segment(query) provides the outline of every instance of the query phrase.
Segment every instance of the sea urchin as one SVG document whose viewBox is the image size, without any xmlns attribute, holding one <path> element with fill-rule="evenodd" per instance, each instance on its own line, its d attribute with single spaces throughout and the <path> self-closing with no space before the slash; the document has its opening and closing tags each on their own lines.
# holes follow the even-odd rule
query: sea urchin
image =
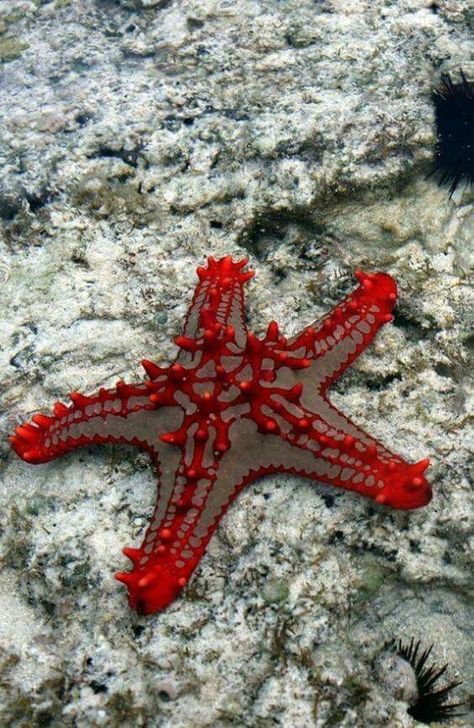
<svg viewBox="0 0 474 728">
<path fill-rule="evenodd" d="M 435 109 L 436 128 L 437 138 L 434 156 L 434 171 L 441 185 L 450 185 L 450 198 L 461 181 L 472 184 L 474 180 L 474 83 L 468 80 L 461 69 L 461 81 L 455 84 L 447 73 L 441 77 L 441 85 L 431 94 Z"/>
<path fill-rule="evenodd" d="M 438 690 L 434 690 L 434 686 L 447 669 L 447 664 L 438 669 L 434 664 L 426 665 L 429 656 L 432 650 L 433 645 L 421 652 L 420 647 L 420 641 L 415 642 L 413 637 L 408 645 L 399 640 L 395 645 L 396 653 L 410 664 L 415 674 L 418 692 L 418 698 L 409 706 L 408 713 L 416 720 L 426 724 L 436 721 L 445 720 L 465 714 L 455 710 L 465 704 L 462 703 L 449 703 L 445 702 L 452 689 L 459 685 L 463 681 L 455 681 Z"/>
</svg>

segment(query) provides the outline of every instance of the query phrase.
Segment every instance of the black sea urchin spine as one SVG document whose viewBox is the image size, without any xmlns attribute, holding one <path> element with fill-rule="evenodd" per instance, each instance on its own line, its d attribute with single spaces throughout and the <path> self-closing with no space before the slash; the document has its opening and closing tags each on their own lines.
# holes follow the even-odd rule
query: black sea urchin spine
<svg viewBox="0 0 474 728">
<path fill-rule="evenodd" d="M 426 663 L 434 645 L 420 652 L 420 641 L 415 642 L 413 637 L 408 645 L 399 640 L 395 646 L 397 653 L 410 664 L 415 674 L 418 692 L 418 699 L 409 706 L 408 713 L 415 719 L 426 724 L 437 721 L 441 721 L 466 714 L 455 709 L 466 705 L 462 703 L 449 703 L 445 702 L 450 692 L 462 682 L 461 680 L 452 682 L 438 690 L 434 690 L 435 685 L 439 679 L 447 670 L 448 664 L 439 669 L 433 664 L 427 667 Z"/>
<path fill-rule="evenodd" d="M 474 84 L 466 78 L 464 72 L 460 71 L 461 79 L 460 83 L 455 83 L 447 73 L 441 77 L 441 85 L 434 91 L 432 98 L 435 108 L 436 129 L 437 137 L 434 156 L 434 171 L 441 185 L 450 185 L 450 198 L 460 182 L 474 183 Z"/>
</svg>

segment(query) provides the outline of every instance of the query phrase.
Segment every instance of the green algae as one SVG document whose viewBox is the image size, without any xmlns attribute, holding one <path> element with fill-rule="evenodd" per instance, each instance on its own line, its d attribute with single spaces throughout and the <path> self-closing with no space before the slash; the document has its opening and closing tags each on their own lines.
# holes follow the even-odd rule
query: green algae
<svg viewBox="0 0 474 728">
<path fill-rule="evenodd" d="M 9 725 L 18 728 L 29 728 L 34 725 L 40 727 L 60 724 L 62 713 L 62 701 L 68 682 L 67 678 L 59 673 L 53 673 L 52 677 L 41 682 L 37 689 L 26 694 L 21 693 L 17 688 L 12 686 L 12 675 L 15 669 L 22 664 L 20 655 L 1 647 L 0 652 L 0 686 L 3 690 L 2 701 L 0 705 L 0 725 L 4 726 Z"/>
<path fill-rule="evenodd" d="M 33 550 L 31 539 L 33 527 L 33 523 L 31 519 L 21 512 L 17 506 L 13 505 L 10 509 L 8 516 L 4 517 L 1 527 L 4 532 L 4 551 L 2 557 L 3 563 L 14 569 L 21 571 L 25 568 L 29 561 Z"/>
<path fill-rule="evenodd" d="M 149 222 L 153 211 L 150 208 L 148 197 L 140 192 L 134 179 L 100 176 L 92 176 L 86 175 L 75 187 L 71 195 L 73 205 L 88 212 L 90 216 L 96 219 L 103 219 L 115 216 L 132 219 L 136 226 L 143 227 Z"/>
<path fill-rule="evenodd" d="M 354 597 L 354 603 L 357 605 L 371 599 L 377 594 L 387 581 L 391 573 L 374 559 L 366 559 L 357 573 L 357 591 Z"/>
<path fill-rule="evenodd" d="M 20 57 L 23 51 L 29 47 L 29 44 L 22 42 L 14 37 L 0 39 L 0 62 L 10 62 Z"/>
<path fill-rule="evenodd" d="M 38 516 L 41 512 L 54 511 L 57 506 L 57 498 L 53 496 L 44 496 L 41 494 L 33 494 L 29 499 L 26 508 L 26 514 L 29 516 Z"/>
<path fill-rule="evenodd" d="M 287 581 L 283 579 L 271 579 L 263 586 L 262 595 L 266 604 L 278 603 L 286 600 L 289 593 L 289 589 Z"/>
</svg>

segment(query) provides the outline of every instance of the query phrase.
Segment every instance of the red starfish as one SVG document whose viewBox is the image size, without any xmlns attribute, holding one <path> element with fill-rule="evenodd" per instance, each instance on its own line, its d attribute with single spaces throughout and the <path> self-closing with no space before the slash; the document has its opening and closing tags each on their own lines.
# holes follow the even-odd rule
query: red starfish
<svg viewBox="0 0 474 728">
<path fill-rule="evenodd" d="M 145 359 L 142 363 L 150 380 L 130 386 L 119 381 L 114 389 L 101 389 L 93 396 L 71 393 L 72 405 L 55 404 L 53 417 L 35 414 L 32 423 L 19 426 L 11 440 L 14 451 L 28 463 L 43 463 L 86 444 L 107 442 L 132 444 L 149 451 L 161 481 L 156 506 L 141 547 L 123 549 L 133 563 L 133 571 L 115 575 L 128 586 L 130 606 L 145 615 L 161 609 L 173 601 L 193 573 L 223 513 L 244 486 L 266 473 L 289 472 L 356 492 L 393 508 L 411 509 L 426 505 L 431 498 L 431 488 L 423 474 L 430 461 L 409 464 L 358 428 L 328 402 L 327 390 L 372 340 L 380 327 L 393 319 L 391 312 L 397 298 L 395 281 L 386 274 L 355 273 L 361 285 L 325 317 L 287 341 L 272 321 L 263 340 L 246 330 L 243 285 L 254 273 L 241 271 L 248 261 L 234 262 L 230 256 L 197 269 L 199 281 L 181 336 L 177 336 L 178 356 L 172 365 L 164 369 Z"/>
</svg>

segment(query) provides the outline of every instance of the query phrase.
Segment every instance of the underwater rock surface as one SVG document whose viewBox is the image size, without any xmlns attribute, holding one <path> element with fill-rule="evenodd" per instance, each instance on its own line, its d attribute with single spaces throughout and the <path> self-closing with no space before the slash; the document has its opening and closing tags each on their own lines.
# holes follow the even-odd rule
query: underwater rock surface
<svg viewBox="0 0 474 728">
<path fill-rule="evenodd" d="M 474 230 L 473 191 L 460 187 L 451 198 L 427 177 L 435 139 L 431 93 L 442 72 L 474 74 L 470 45 L 472 12 L 463 0 L 351 0 L 227 0 L 11 0 L 0 2 L 0 301 L 1 455 L 0 724 L 19 726 L 250 726 L 384 726 L 408 728 L 417 724 L 406 712 L 414 677 L 402 668 L 393 683 L 375 667 L 390 637 L 415 638 L 434 645 L 433 660 L 450 663 L 449 677 L 465 676 L 454 697 L 465 700 L 472 687 L 469 566 L 472 517 L 469 483 L 472 327 L 473 293 L 468 281 Z M 430 456 L 434 500 L 425 509 L 401 514 L 354 496 L 287 476 L 263 479 L 242 494 L 230 509 L 184 595 L 164 612 L 145 619 L 132 612 L 112 572 L 128 567 L 120 547 L 139 543 L 155 498 L 155 480 L 145 456 L 124 448 L 89 448 L 48 465 L 29 467 L 11 453 L 6 436 L 34 411 L 46 411 L 73 389 L 88 391 L 141 377 L 140 358 L 168 361 L 195 282 L 195 269 L 207 255 L 247 257 L 257 272 L 247 295 L 251 329 L 263 332 L 270 318 L 285 324 L 288 335 L 316 319 L 353 287 L 355 268 L 386 271 L 395 277 L 401 290 L 395 318 L 331 393 L 334 404 L 410 462 Z M 451 720 L 449 726 L 468 726 L 468 717 Z"/>
</svg>

